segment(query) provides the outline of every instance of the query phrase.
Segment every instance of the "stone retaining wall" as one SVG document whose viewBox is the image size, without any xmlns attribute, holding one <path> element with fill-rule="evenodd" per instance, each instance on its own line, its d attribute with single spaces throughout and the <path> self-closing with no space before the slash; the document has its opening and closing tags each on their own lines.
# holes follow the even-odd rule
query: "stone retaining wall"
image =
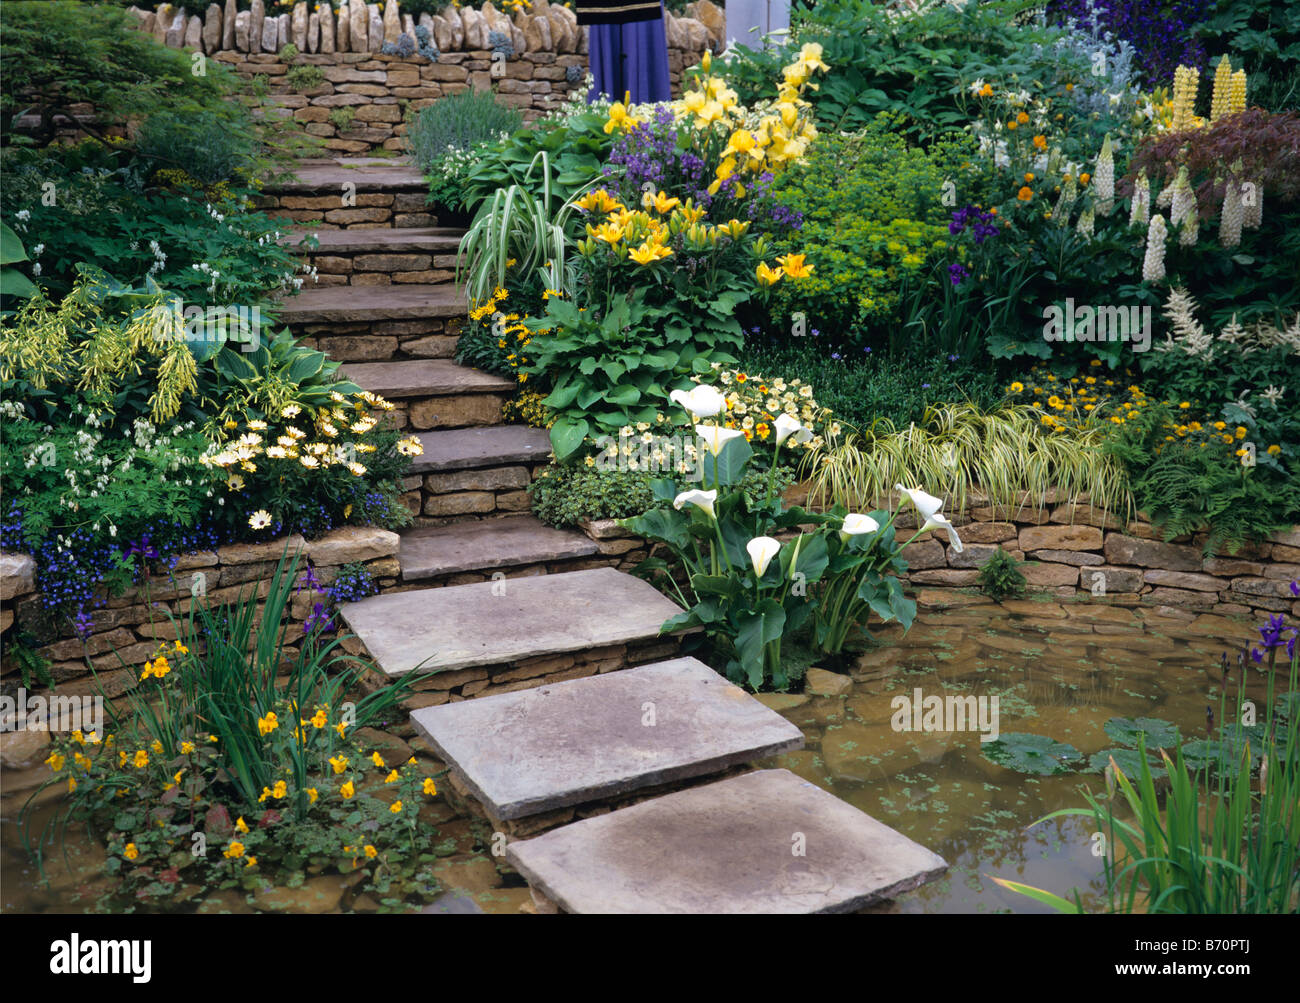
<svg viewBox="0 0 1300 1003">
<path fill-rule="evenodd" d="M 1115 605 L 1148 605 L 1221 615 L 1260 615 L 1282 611 L 1300 618 L 1300 598 L 1291 592 L 1290 583 L 1300 579 L 1300 526 L 1272 534 L 1264 541 L 1243 547 L 1236 555 L 1201 556 L 1207 533 L 1176 537 L 1170 543 L 1140 512 L 1129 522 L 1081 500 L 1070 505 L 1050 491 L 1040 507 L 1027 501 L 1019 506 L 994 506 L 976 496 L 966 510 L 951 516 L 964 548 L 957 554 L 942 531 L 927 534 L 903 550 L 910 567 L 908 580 L 916 586 L 978 586 L 979 568 L 999 547 L 1026 563 L 1021 569 L 1031 590 L 1050 591 L 1058 598 L 1096 599 Z M 629 570 L 651 551 L 645 542 L 620 529 L 614 519 L 585 522 L 581 528 L 621 570 Z M 910 510 L 898 519 L 899 528 L 916 527 Z M 786 498 L 801 503 L 808 491 L 795 487 Z"/>
<path fill-rule="evenodd" d="M 382 591 L 398 583 L 398 534 L 369 527 L 343 527 L 311 542 L 295 536 L 258 544 L 238 544 L 180 557 L 172 573 L 155 575 L 148 587 L 138 586 L 90 611 L 91 630 L 84 639 L 78 638 L 65 616 L 63 624 L 49 624 L 35 588 L 33 559 L 26 554 L 0 553 L 0 628 L 4 644 L 0 662 L 0 692 L 11 696 L 21 685 L 19 665 L 12 653 L 12 643 L 20 631 L 41 641 L 35 652 L 51 662 L 49 669 L 60 695 L 79 696 L 97 693 L 87 658 L 110 699 L 124 694 L 137 683 L 140 663 L 154 656 L 160 642 L 174 640 L 178 631 L 168 615 L 184 618 L 198 593 L 205 593 L 209 601 L 232 601 L 256 588 L 259 600 L 269 594 L 269 579 L 286 548 L 300 554 L 300 569 L 310 565 L 322 586 L 332 584 L 341 565 L 363 562 Z M 289 609 L 294 623 L 302 623 L 311 615 L 313 603 L 325 597 L 304 590 L 294 596 Z"/>
<path fill-rule="evenodd" d="M 556 107 L 581 86 L 587 71 L 588 32 L 568 7 L 535 0 L 528 11 L 509 17 L 492 5 L 447 7 L 438 15 L 423 13 L 416 19 L 402 12 L 399 0 L 368 4 L 353 2 L 332 13 L 329 5 L 296 4 L 290 13 L 268 14 L 263 0 L 254 0 L 242 11 L 234 0 L 210 4 L 201 18 L 164 3 L 153 11 L 132 7 L 141 29 L 165 45 L 199 51 L 248 77 L 263 75 L 269 87 L 268 106 L 278 106 L 334 151 L 360 153 L 376 149 L 401 150 L 406 110 L 424 107 L 443 95 L 472 88 L 496 90 L 499 102 L 520 109 L 531 120 Z M 669 66 L 675 95 L 679 94 L 683 70 L 697 63 L 706 50 L 721 51 L 725 28 L 725 14 L 709 0 L 700 0 L 688 7 L 691 17 L 665 16 Z M 291 66 L 320 66 L 326 80 L 318 87 L 295 91 L 288 81 Z M 428 31 L 429 48 L 417 52 L 417 25 Z M 283 58 L 290 44 L 298 51 L 294 58 Z M 337 109 L 354 108 L 352 121 Z"/>
</svg>

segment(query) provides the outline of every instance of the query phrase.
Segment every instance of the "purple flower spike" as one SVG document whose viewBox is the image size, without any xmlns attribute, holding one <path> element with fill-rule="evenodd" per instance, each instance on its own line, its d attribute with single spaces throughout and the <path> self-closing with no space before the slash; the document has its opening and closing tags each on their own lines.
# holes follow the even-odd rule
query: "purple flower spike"
<svg viewBox="0 0 1300 1003">
<path fill-rule="evenodd" d="M 1300 582 L 1292 581 L 1290 584 L 1290 589 L 1294 596 L 1300 597 Z"/>
</svg>

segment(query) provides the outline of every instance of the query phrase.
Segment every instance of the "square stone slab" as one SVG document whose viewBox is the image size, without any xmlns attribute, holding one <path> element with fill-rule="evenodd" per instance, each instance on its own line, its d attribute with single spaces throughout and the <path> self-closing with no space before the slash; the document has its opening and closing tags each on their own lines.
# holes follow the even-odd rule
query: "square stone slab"
<svg viewBox="0 0 1300 1003">
<path fill-rule="evenodd" d="M 948 866 L 942 858 L 820 788 L 785 770 L 764 770 L 670 794 L 600 816 L 573 823 L 534 838 L 508 844 L 506 857 L 536 889 L 571 913 L 790 913 L 849 912 L 914 888 L 941 875 Z M 801 838 L 804 856 L 792 852 Z"/>
<path fill-rule="evenodd" d="M 513 662 L 520 659 L 655 639 L 663 623 L 681 609 L 647 582 L 609 567 L 595 569 L 379 595 L 340 606 L 341 616 L 387 675 L 395 676 L 414 671 L 445 671 Z"/>
<path fill-rule="evenodd" d="M 511 820 L 621 794 L 662 783 L 718 772 L 728 767 L 803 747 L 801 730 L 693 657 L 685 657 L 625 670 L 419 710 L 412 713 L 412 723 L 498 820 Z"/>
</svg>

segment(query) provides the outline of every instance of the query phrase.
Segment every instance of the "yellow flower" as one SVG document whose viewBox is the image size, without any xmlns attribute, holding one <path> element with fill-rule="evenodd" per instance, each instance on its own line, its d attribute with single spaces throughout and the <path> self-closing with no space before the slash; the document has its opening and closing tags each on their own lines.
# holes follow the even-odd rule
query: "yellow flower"
<svg viewBox="0 0 1300 1003">
<path fill-rule="evenodd" d="M 344 800 L 350 799 L 354 796 L 355 790 L 354 785 L 352 781 L 348 781 L 341 786 L 340 793 Z"/>
<path fill-rule="evenodd" d="M 264 736 L 277 729 L 279 724 L 275 712 L 269 712 L 263 717 L 258 719 L 258 728 L 260 736 Z"/>
<path fill-rule="evenodd" d="M 1246 427 L 1239 426 L 1235 430 L 1237 440 L 1243 439 L 1246 435 L 1247 431 Z"/>
<path fill-rule="evenodd" d="M 398 782 L 400 778 L 398 771 L 394 768 L 385 779 L 385 784 Z"/>
<path fill-rule="evenodd" d="M 399 814 L 403 809 L 403 802 L 399 800 L 394 802 L 390 807 L 390 812 L 394 814 Z"/>
<path fill-rule="evenodd" d="M 126 845 L 123 851 L 123 856 L 127 859 L 133 861 L 137 859 L 139 855 L 139 851 L 135 843 L 131 842 Z"/>
<path fill-rule="evenodd" d="M 1269 446 L 1266 451 L 1268 455 L 1276 456 L 1282 452 L 1280 445 L 1275 444 Z"/>
<path fill-rule="evenodd" d="M 435 784 L 432 778 L 425 778 L 423 785 L 423 793 L 430 796 L 435 795 L 437 792 Z"/>
<path fill-rule="evenodd" d="M 50 766 L 54 772 L 58 772 L 63 768 L 65 761 L 65 757 L 60 753 L 56 751 L 51 754 L 44 762 Z"/>
<path fill-rule="evenodd" d="M 1010 384 L 1010 392 L 1017 394 L 1022 393 L 1024 389 L 1023 384 L 1017 381 Z"/>
<path fill-rule="evenodd" d="M 377 750 L 372 753 L 371 760 L 374 765 L 379 768 L 385 768 L 386 765 L 383 759 Z"/>
<path fill-rule="evenodd" d="M 799 279 L 812 275 L 814 270 L 813 266 L 805 263 L 806 255 L 789 253 L 777 259 L 782 268 L 783 273 L 790 279 Z"/>
<path fill-rule="evenodd" d="M 320 795 L 316 787 L 312 787 L 307 789 L 307 793 L 309 797 L 309 803 L 314 804 Z"/>
<path fill-rule="evenodd" d="M 375 858 L 378 854 L 377 850 L 372 844 L 367 844 L 364 848 L 365 856 L 369 859 Z"/>
<path fill-rule="evenodd" d="M 242 815 L 236 820 L 235 829 L 242 834 L 247 834 L 250 830 Z"/>
<path fill-rule="evenodd" d="M 223 856 L 228 859 L 235 859 L 243 856 L 245 851 L 244 845 L 237 841 L 232 841 L 228 847 L 223 853 Z"/>
<path fill-rule="evenodd" d="M 148 753 L 142 750 L 138 750 L 135 754 L 133 761 L 133 767 L 140 769 L 145 768 L 149 763 L 149 758 Z"/>
<path fill-rule="evenodd" d="M 770 286 L 774 284 L 781 278 L 784 273 L 780 267 L 774 270 L 768 266 L 765 262 L 760 262 L 756 270 L 756 275 L 760 284 L 766 286 Z"/>
<path fill-rule="evenodd" d="M 1027 186 L 1022 186 L 1017 193 L 1017 199 L 1026 202 L 1031 200 L 1033 196 L 1033 190 Z"/>
<path fill-rule="evenodd" d="M 347 757 L 341 756 L 332 757 L 329 761 L 336 775 L 342 774 L 346 768 L 349 762 Z"/>
</svg>

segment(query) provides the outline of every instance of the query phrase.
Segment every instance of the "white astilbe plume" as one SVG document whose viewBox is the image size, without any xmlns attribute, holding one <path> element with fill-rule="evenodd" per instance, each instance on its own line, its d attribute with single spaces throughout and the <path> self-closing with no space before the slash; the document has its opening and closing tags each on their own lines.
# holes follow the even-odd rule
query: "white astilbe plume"
<svg viewBox="0 0 1300 1003">
<path fill-rule="evenodd" d="M 1243 227 L 1251 229 L 1258 228 L 1262 221 L 1262 208 L 1263 194 L 1262 185 L 1257 182 L 1244 182 L 1243 187 Z M 1247 189 L 1245 185 L 1251 186 Z"/>
<path fill-rule="evenodd" d="M 1110 137 L 1106 135 L 1096 165 L 1095 173 L 1096 211 L 1107 217 L 1114 209 L 1114 169 L 1113 154 Z"/>
<path fill-rule="evenodd" d="M 1135 181 L 1134 190 L 1131 202 L 1130 226 L 1138 224 L 1145 225 L 1149 222 L 1150 202 L 1150 184 L 1144 169 L 1142 170 Z"/>
<path fill-rule="evenodd" d="M 1225 187 L 1225 194 L 1220 223 L 1219 238 L 1221 245 L 1226 248 L 1237 247 L 1240 243 L 1241 233 L 1244 220 L 1244 211 L 1241 200 L 1240 186 L 1236 181 L 1230 180 Z"/>
<path fill-rule="evenodd" d="M 1206 356 L 1212 347 L 1214 339 L 1204 329 L 1195 316 L 1196 303 L 1183 287 L 1171 290 L 1162 313 L 1170 322 L 1173 334 L 1167 336 L 1166 342 L 1160 349 L 1166 351 L 1176 347 L 1193 356 Z"/>
<path fill-rule="evenodd" d="M 1161 214 L 1157 213 L 1152 216 L 1148 228 L 1142 274 L 1143 282 L 1157 282 L 1165 277 L 1165 262 L 1166 222 Z"/>
</svg>

